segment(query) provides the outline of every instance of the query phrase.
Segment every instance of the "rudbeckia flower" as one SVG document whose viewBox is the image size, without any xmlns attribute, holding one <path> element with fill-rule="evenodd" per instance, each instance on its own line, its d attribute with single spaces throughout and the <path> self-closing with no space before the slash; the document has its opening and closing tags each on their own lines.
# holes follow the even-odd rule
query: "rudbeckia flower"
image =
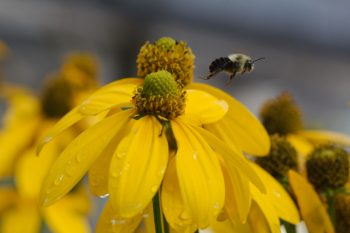
<svg viewBox="0 0 350 233">
<path fill-rule="evenodd" d="M 248 217 L 247 222 L 243 223 L 237 219 L 237 217 L 231 215 L 228 221 L 217 222 L 212 226 L 210 227 L 211 231 L 223 233 L 226 232 L 249 233 L 268 233 L 266 232 L 276 233 L 280 233 L 280 219 L 292 224 L 297 224 L 300 220 L 298 211 L 293 201 L 289 195 L 279 183 L 279 182 L 258 166 L 251 162 L 251 165 L 264 183 L 267 188 L 267 193 L 263 194 L 253 186 L 251 186 L 253 200 Z"/>
<path fill-rule="evenodd" d="M 123 229 L 131 230 L 151 204 L 153 197 L 159 198 L 161 208 L 171 227 L 178 230 L 205 228 L 215 221 L 225 204 L 226 182 L 236 189 L 236 201 L 244 210 L 249 209 L 249 181 L 262 191 L 266 190 L 264 185 L 235 144 L 228 146 L 207 130 L 198 125 L 214 123 L 224 117 L 228 110 L 227 102 L 217 98 L 204 91 L 181 88 L 168 71 L 160 71 L 147 75 L 145 79 L 131 78 L 116 81 L 100 89 L 81 104 L 63 117 L 42 141 L 38 151 L 55 137 L 79 121 L 93 115 L 105 113 L 105 118 L 83 132 L 71 142 L 56 160 L 44 182 L 40 200 L 46 206 L 53 204 L 72 189 L 88 170 L 91 190 L 98 195 L 110 195 L 100 221 L 98 232 L 111 232 Z M 231 180 L 225 180 L 223 173 L 223 165 L 227 168 Z M 244 198 L 244 204 L 239 203 L 240 198 Z M 158 189 L 161 195 L 157 197 Z M 241 213 L 243 219 L 247 217 Z"/>
<path fill-rule="evenodd" d="M 267 101 L 261 109 L 260 114 L 263 123 L 269 134 L 276 134 L 286 136 L 289 142 L 297 149 L 300 154 L 305 156 L 311 152 L 315 146 L 326 143 L 332 143 L 346 146 L 350 146 L 350 137 L 341 133 L 324 130 L 316 130 L 304 129 L 304 124 L 302 120 L 302 115 L 301 111 L 289 93 L 285 92 L 273 99 Z"/>
</svg>

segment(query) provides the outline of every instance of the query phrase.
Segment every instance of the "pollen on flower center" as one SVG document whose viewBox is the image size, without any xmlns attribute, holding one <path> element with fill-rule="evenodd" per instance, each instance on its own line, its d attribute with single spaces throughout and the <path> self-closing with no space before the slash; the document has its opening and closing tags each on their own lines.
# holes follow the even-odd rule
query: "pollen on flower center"
<svg viewBox="0 0 350 233">
<path fill-rule="evenodd" d="M 154 43 L 146 42 L 141 48 L 139 53 L 137 57 L 137 75 L 143 78 L 149 74 L 161 70 L 165 70 L 171 73 L 178 84 L 184 86 L 192 82 L 193 77 L 194 65 L 194 61 L 195 57 L 191 50 L 184 41 L 176 41 L 169 37 L 163 37 Z"/>
<path fill-rule="evenodd" d="M 144 115 L 150 115 L 161 116 L 168 119 L 173 119 L 180 115 L 184 112 L 185 104 L 185 96 L 186 92 L 177 84 L 172 75 L 168 72 L 163 70 L 163 71 L 154 72 L 146 76 L 143 86 L 138 87 L 132 101 L 135 105 L 138 110 L 139 114 Z"/>
<path fill-rule="evenodd" d="M 287 176 L 287 174 L 290 169 L 297 170 L 298 166 L 297 153 L 293 146 L 284 138 L 277 135 L 273 135 L 270 139 L 271 139 L 271 147 L 270 151 L 268 155 L 264 157 L 260 157 L 256 159 L 256 162 L 273 176 L 279 179 Z"/>
<path fill-rule="evenodd" d="M 310 182 L 314 185 L 317 190 L 323 190 L 330 189 L 339 188 L 343 186 L 348 182 L 349 176 L 349 154 L 342 148 L 329 144 L 327 145 L 323 145 L 315 149 L 308 157 L 306 164 L 308 178 Z"/>
<path fill-rule="evenodd" d="M 292 134 L 290 133 L 295 133 L 303 128 L 302 116 L 299 108 L 294 101 L 291 95 L 285 92 L 280 95 L 276 98 L 270 100 L 265 103 L 260 112 L 260 115 L 262 119 L 262 122 L 269 134 L 273 134 L 277 133 L 281 135 Z"/>
</svg>

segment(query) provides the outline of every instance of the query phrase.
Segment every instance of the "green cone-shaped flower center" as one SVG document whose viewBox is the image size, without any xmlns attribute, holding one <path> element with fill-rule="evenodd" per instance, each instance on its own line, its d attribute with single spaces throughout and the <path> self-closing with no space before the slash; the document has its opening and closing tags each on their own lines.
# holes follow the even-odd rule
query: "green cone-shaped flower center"
<svg viewBox="0 0 350 233">
<path fill-rule="evenodd" d="M 324 145 L 317 148 L 308 156 L 306 163 L 307 173 L 309 181 L 313 184 L 316 189 L 323 191 L 327 189 L 332 189 L 339 188 L 343 186 L 348 182 L 349 176 L 349 156 L 347 152 L 342 148 L 329 144 L 328 145 Z"/>
<path fill-rule="evenodd" d="M 294 101 L 291 95 L 287 93 L 283 93 L 276 98 L 267 101 L 263 106 L 260 112 L 260 115 L 262 119 L 262 122 L 269 134 L 273 134 L 278 133 L 276 134 L 284 135 L 294 133 L 302 129 L 303 127 L 301 112 L 299 108 Z"/>
<path fill-rule="evenodd" d="M 162 47 L 164 50 L 169 51 L 176 43 L 177 42 L 173 39 L 169 37 L 164 37 L 160 38 L 158 41 L 157 40 L 155 44 L 158 46 Z"/>
<path fill-rule="evenodd" d="M 173 77 L 169 72 L 163 70 L 156 72 L 150 74 L 145 77 L 144 85 L 136 89 L 136 93 L 133 98 L 133 102 L 138 110 L 139 114 L 144 115 L 152 115 L 161 116 L 165 118 L 170 119 L 174 118 L 180 115 L 184 112 L 185 102 L 185 92 L 176 82 Z"/>
<path fill-rule="evenodd" d="M 287 173 L 289 169 L 297 170 L 298 166 L 297 153 L 293 146 L 284 138 L 276 135 L 270 137 L 271 143 L 271 147 L 270 151 L 268 155 L 264 157 L 260 157 L 256 159 L 256 162 L 273 176 L 278 179 L 286 177 Z"/>
</svg>

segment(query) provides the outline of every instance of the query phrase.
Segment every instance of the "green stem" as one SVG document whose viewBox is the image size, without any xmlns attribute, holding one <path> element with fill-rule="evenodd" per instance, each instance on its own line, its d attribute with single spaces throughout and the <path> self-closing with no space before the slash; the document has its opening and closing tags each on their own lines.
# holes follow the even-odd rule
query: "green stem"
<svg viewBox="0 0 350 233">
<path fill-rule="evenodd" d="M 160 199 L 159 190 L 154 197 L 153 200 L 153 210 L 154 216 L 155 232 L 158 233 L 169 233 L 169 227 L 163 215 L 161 208 L 160 201 Z"/>
<path fill-rule="evenodd" d="M 281 224 L 284 226 L 287 233 L 296 233 L 296 229 L 295 225 L 287 222 L 283 220 L 281 220 Z"/>
<path fill-rule="evenodd" d="M 335 227 L 336 222 L 335 215 L 335 205 L 334 198 L 335 200 L 334 196 L 335 197 L 333 190 L 327 190 L 325 193 L 326 198 L 327 200 L 328 208 L 328 212 L 332 222 Z"/>
</svg>

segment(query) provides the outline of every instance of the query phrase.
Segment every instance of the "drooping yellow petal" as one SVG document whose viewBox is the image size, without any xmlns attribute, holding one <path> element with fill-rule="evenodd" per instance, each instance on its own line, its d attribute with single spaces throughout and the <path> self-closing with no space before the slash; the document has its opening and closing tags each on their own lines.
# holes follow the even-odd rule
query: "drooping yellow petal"
<svg viewBox="0 0 350 233">
<path fill-rule="evenodd" d="M 227 113 L 224 118 L 219 121 L 213 124 L 220 124 L 224 121 L 228 121 L 231 129 L 226 131 L 226 135 L 223 136 L 233 140 L 231 143 L 237 143 L 242 150 L 250 154 L 255 155 L 265 155 L 269 152 L 270 146 L 270 141 L 267 132 L 259 121 L 245 106 L 235 99 L 221 90 L 216 88 L 209 85 L 198 83 L 193 83 L 188 86 L 191 88 L 206 91 L 214 96 L 227 102 L 229 109 Z"/>
<path fill-rule="evenodd" d="M 192 216 L 195 223 L 197 223 L 199 228 L 206 228 L 211 223 L 215 221 L 217 216 L 222 209 L 224 202 L 225 189 L 223 176 L 219 161 L 216 154 L 203 138 L 197 132 L 180 121 L 174 120 L 172 123 L 174 134 L 177 141 L 178 149 L 176 155 L 176 168 L 181 194 L 185 204 L 186 208 L 189 212 L 190 216 Z"/>
<path fill-rule="evenodd" d="M 298 211 L 293 201 L 289 195 L 281 185 L 269 174 L 259 166 L 251 162 L 252 167 L 261 179 L 265 184 L 268 189 L 267 195 L 270 200 L 269 202 L 273 205 L 279 217 L 284 220 L 290 223 L 295 224 L 299 223 L 300 219 Z"/>
<path fill-rule="evenodd" d="M 310 153 L 314 148 L 314 146 L 304 138 L 302 136 L 298 135 L 291 134 L 287 136 L 287 138 L 288 142 L 292 144 L 299 154 L 303 155 L 304 157 Z"/>
<path fill-rule="evenodd" d="M 331 142 L 334 143 L 346 146 L 350 146 L 350 136 L 341 133 L 323 130 L 305 130 L 298 132 L 298 136 L 299 135 L 316 144 L 322 144 Z"/>
<path fill-rule="evenodd" d="M 113 209 L 111 204 L 109 200 L 105 205 L 104 209 L 98 221 L 96 228 L 96 233 L 129 233 L 134 232 L 140 223 L 142 219 L 142 214 L 139 214 L 132 218 L 128 218 L 124 219 L 117 215 Z"/>
<path fill-rule="evenodd" d="M 147 116 L 135 121 L 133 127 L 128 135 L 120 142 L 112 159 L 110 167 L 109 186 L 110 197 L 111 203 L 115 210 L 116 214 L 122 217 L 129 218 L 133 217 L 137 214 L 144 210 L 158 190 L 164 175 L 167 166 L 168 158 L 168 144 L 164 133 L 160 136 L 162 128 L 161 124 L 152 116 Z"/>
<path fill-rule="evenodd" d="M 90 188 L 93 194 L 100 196 L 104 196 L 109 193 L 108 190 L 109 168 L 114 152 L 115 154 L 116 146 L 120 143 L 121 137 L 127 134 L 130 127 L 126 124 L 121 130 L 111 141 L 101 154 L 92 165 L 88 173 Z"/>
<path fill-rule="evenodd" d="M 55 202 L 72 189 L 76 183 L 80 180 L 92 164 L 105 148 L 112 139 L 129 119 L 131 111 L 124 111 L 105 119 L 80 134 L 75 140 L 71 142 L 58 158 L 53 165 L 43 184 L 43 187 L 41 191 L 41 203 L 46 206 L 47 206 Z"/>
<path fill-rule="evenodd" d="M 42 183 L 51 165 L 58 154 L 57 148 L 55 143 L 52 143 L 43 149 L 44 156 L 37 157 L 35 151 L 35 147 L 31 148 L 24 153 L 22 155 L 17 162 L 15 172 L 16 185 L 20 194 L 21 195 L 26 198 L 32 198 L 36 199 L 39 198 L 39 194 L 42 186 Z"/>
<path fill-rule="evenodd" d="M 271 201 L 267 194 L 263 194 L 253 185 L 251 185 L 251 190 L 254 201 L 252 205 L 251 212 L 249 216 L 249 223 L 253 229 L 253 232 L 258 233 L 263 233 L 270 232 L 265 229 L 269 228 L 272 233 L 280 233 L 280 222 L 279 217 L 274 208 L 274 206 Z"/>
<path fill-rule="evenodd" d="M 266 189 L 264 184 L 255 172 L 248 162 L 248 160 L 243 156 L 242 152 L 237 149 L 233 144 L 229 146 L 221 141 L 215 136 L 206 130 L 199 127 L 191 126 L 192 130 L 199 132 L 203 138 L 207 141 L 214 150 L 217 153 L 222 157 L 226 164 L 229 170 L 235 170 L 239 171 L 262 192 L 265 193 Z"/>
<path fill-rule="evenodd" d="M 78 112 L 78 107 L 76 107 L 59 120 L 55 126 L 47 132 L 45 136 L 41 139 L 37 146 L 37 154 L 41 154 L 40 153 L 45 145 L 53 140 L 54 138 L 73 125 L 84 118 L 84 115 Z"/>
<path fill-rule="evenodd" d="M 301 215 L 307 226 L 310 233 L 334 233 L 334 229 L 330 219 L 317 194 L 309 183 L 300 175 L 291 169 L 288 174 L 289 182 L 294 193 L 296 197 L 301 214 Z"/>
<path fill-rule="evenodd" d="M 103 87 L 88 98 L 81 104 L 79 108 L 79 112 L 85 115 L 95 115 L 106 110 L 111 108 L 121 103 L 130 102 L 134 92 L 135 88 L 143 82 L 143 80 L 139 78 L 128 78 L 116 81 L 115 81 Z"/>
<path fill-rule="evenodd" d="M 14 161 L 21 151 L 28 146 L 29 146 L 32 141 L 33 136 L 39 123 L 39 118 L 37 118 L 21 124 L 4 130 L 0 135 L 0 146 L 1 150 L 0 155 L 0 177 L 4 177 L 10 175 L 14 165 Z"/>
<path fill-rule="evenodd" d="M 194 224 L 192 217 L 189 213 L 189 209 L 187 211 L 181 195 L 177 176 L 176 171 L 176 165 L 174 157 L 170 161 L 164 177 L 161 193 L 161 200 L 164 214 L 169 225 L 177 232 L 183 232 L 190 226 Z"/>
<path fill-rule="evenodd" d="M 40 229 L 40 218 L 39 211 L 34 203 L 21 203 L 14 208 L 3 213 L 2 218 L 2 223 L 0 226 L 0 232 L 3 233 L 38 233 Z"/>
<path fill-rule="evenodd" d="M 185 113 L 185 117 L 192 120 L 194 124 L 200 126 L 204 124 L 208 124 L 220 120 L 226 114 L 228 110 L 228 106 L 226 102 L 218 99 L 206 92 L 197 90 L 187 90 L 187 99 Z"/>
</svg>

